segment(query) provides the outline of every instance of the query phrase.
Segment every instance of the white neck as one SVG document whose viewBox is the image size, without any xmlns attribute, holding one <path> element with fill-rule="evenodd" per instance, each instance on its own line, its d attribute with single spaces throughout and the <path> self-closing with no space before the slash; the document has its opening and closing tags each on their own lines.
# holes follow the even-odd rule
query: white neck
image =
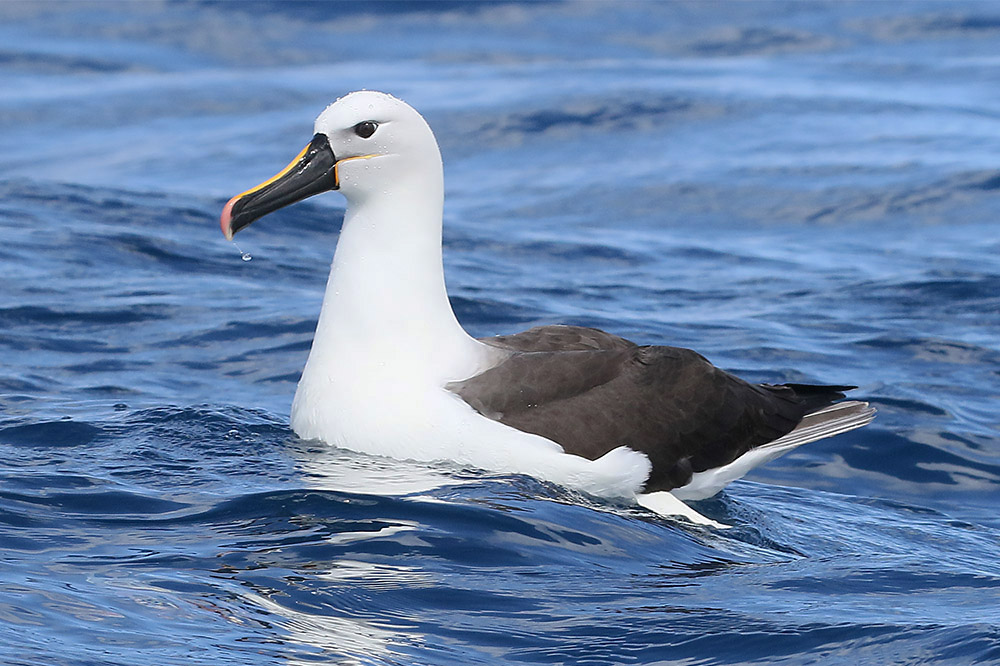
<svg viewBox="0 0 1000 666">
<path fill-rule="evenodd" d="M 394 383 L 433 382 L 440 386 L 447 381 L 464 378 L 477 372 L 481 344 L 469 336 L 457 321 L 447 296 L 442 262 L 441 235 L 443 199 L 443 181 L 440 174 L 424 173 L 417 183 L 409 178 L 377 196 L 354 196 L 350 201 L 335 254 L 310 357 L 301 380 L 339 381 L 338 371 L 382 375 Z"/>
</svg>

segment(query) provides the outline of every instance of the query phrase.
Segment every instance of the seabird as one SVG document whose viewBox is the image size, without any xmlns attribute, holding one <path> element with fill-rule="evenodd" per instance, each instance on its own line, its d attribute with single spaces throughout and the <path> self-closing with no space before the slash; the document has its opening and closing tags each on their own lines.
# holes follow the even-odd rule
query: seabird
<svg viewBox="0 0 1000 666">
<path fill-rule="evenodd" d="M 311 350 L 293 401 L 290 424 L 298 436 L 357 451 L 419 461 L 449 460 L 489 470 L 527 474 L 601 497 L 634 499 L 659 514 L 684 516 L 698 523 L 715 524 L 680 501 L 708 498 L 750 470 L 802 444 L 858 428 L 871 421 L 875 411 L 862 401 L 841 401 L 850 386 L 752 384 L 717 368 L 693 350 L 664 346 L 643 346 L 597 329 L 553 324 L 519 333 L 475 340 L 458 323 L 446 293 L 442 259 L 443 166 L 437 142 L 428 124 L 411 106 L 387 94 L 362 90 L 340 98 L 318 115 L 312 140 L 279 174 L 229 200 L 220 217 L 226 239 L 269 212 L 325 191 L 338 190 L 348 201 Z"/>
</svg>

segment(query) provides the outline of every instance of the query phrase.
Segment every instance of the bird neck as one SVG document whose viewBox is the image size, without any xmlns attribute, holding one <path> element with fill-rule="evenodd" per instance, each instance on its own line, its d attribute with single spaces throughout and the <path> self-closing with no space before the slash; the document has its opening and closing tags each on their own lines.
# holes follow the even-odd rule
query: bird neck
<svg viewBox="0 0 1000 666">
<path fill-rule="evenodd" d="M 439 178 L 418 188 L 390 189 L 380 195 L 350 201 L 337 246 L 309 362 L 338 363 L 358 369 L 358 357 L 370 358 L 381 366 L 405 367 L 412 377 L 445 374 L 435 379 L 446 380 L 460 376 L 479 343 L 467 334 L 456 319 L 446 292 L 441 245 L 443 186 Z"/>
</svg>

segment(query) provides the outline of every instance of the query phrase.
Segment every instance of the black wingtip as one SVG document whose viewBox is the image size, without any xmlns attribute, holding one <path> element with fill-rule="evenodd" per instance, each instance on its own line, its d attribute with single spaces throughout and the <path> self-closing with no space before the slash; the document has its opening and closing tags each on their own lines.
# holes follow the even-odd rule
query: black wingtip
<svg viewBox="0 0 1000 666">
<path fill-rule="evenodd" d="M 856 386 L 846 385 L 819 385 L 792 383 L 786 383 L 778 385 L 763 384 L 762 387 L 776 394 L 801 404 L 809 411 L 825 407 L 846 398 L 846 392 L 856 389 Z"/>
</svg>

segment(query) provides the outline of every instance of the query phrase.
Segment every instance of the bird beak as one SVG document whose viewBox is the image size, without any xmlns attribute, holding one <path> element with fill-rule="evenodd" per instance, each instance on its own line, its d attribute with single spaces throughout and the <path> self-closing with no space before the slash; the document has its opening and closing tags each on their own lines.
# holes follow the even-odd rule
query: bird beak
<svg viewBox="0 0 1000 666">
<path fill-rule="evenodd" d="M 305 147 L 293 161 L 276 175 L 254 187 L 232 198 L 223 209 L 220 219 L 221 230 L 227 239 L 231 240 L 234 234 L 261 217 L 278 209 L 325 191 L 338 189 L 337 161 L 326 135 L 317 133 L 309 145 Z"/>
</svg>

